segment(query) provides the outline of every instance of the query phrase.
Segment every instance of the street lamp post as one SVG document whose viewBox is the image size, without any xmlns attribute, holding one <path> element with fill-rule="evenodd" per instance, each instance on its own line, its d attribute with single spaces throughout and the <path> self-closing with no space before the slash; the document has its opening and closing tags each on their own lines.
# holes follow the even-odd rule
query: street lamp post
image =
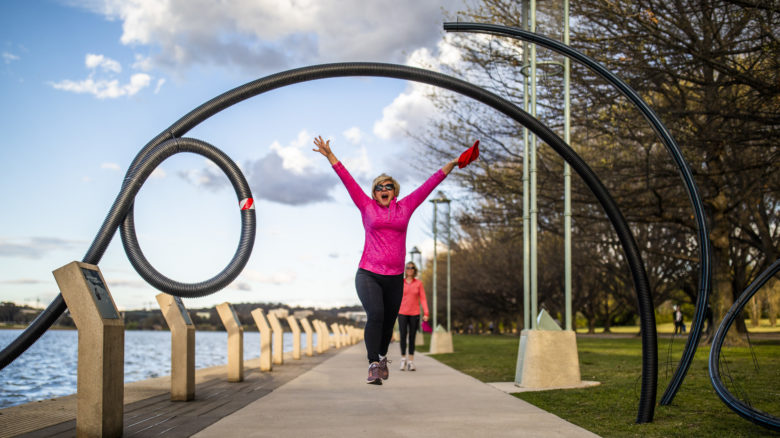
<svg viewBox="0 0 780 438">
<path fill-rule="evenodd" d="M 422 266 L 421 255 L 421 251 L 415 246 L 409 251 L 411 262 L 416 264 L 418 271 L 418 275 Z M 419 320 L 419 328 L 418 326 L 419 332 L 417 333 L 422 333 L 422 316 Z M 415 260 L 415 255 L 417 255 L 419 259 L 419 265 Z M 420 308 L 420 312 L 422 315 L 422 301 L 419 306 Z"/>
<path fill-rule="evenodd" d="M 433 270 L 433 325 L 435 329 L 437 326 L 437 206 L 441 203 L 447 204 L 448 208 L 447 217 L 447 270 L 447 331 L 449 332 L 451 327 L 450 320 L 450 305 L 451 283 L 451 265 L 450 242 L 450 206 L 451 200 L 447 199 L 443 192 L 439 191 L 436 198 L 429 201 L 434 204 L 433 223 L 434 247 Z"/>
</svg>

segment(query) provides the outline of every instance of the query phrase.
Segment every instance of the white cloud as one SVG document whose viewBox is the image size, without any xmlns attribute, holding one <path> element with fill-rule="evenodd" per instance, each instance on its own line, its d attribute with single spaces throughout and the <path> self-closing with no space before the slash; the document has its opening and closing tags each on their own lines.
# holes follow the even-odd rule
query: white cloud
<svg viewBox="0 0 780 438">
<path fill-rule="evenodd" d="M 110 162 L 105 162 L 100 164 L 101 169 L 113 170 L 114 171 L 119 171 L 121 170 L 120 166 L 116 163 Z"/>
<path fill-rule="evenodd" d="M 129 81 L 123 85 L 114 75 L 122 72 L 121 64 L 117 61 L 102 55 L 88 53 L 85 57 L 85 65 L 90 72 L 87 78 L 79 81 L 69 80 L 68 79 L 49 83 L 55 89 L 82 94 L 91 94 L 100 99 L 111 99 L 126 96 L 132 96 L 150 85 L 152 78 L 148 73 L 136 73 L 130 76 Z M 158 80 L 158 88 L 162 85 Z"/>
<path fill-rule="evenodd" d="M 99 67 L 104 71 L 108 72 L 121 73 L 122 69 L 121 64 L 113 59 L 107 58 L 103 55 L 87 54 L 85 58 L 85 63 L 86 67 L 91 69 L 95 69 Z"/>
<path fill-rule="evenodd" d="M 296 139 L 291 142 L 288 147 L 283 146 L 276 141 L 273 142 L 270 149 L 278 154 L 282 159 L 282 164 L 284 168 L 298 174 L 302 174 L 306 168 L 315 166 L 312 158 L 316 156 L 310 152 L 313 136 L 305 130 L 301 130 Z"/>
<path fill-rule="evenodd" d="M 56 89 L 82 94 L 91 94 L 100 99 L 111 98 L 116 98 L 124 96 L 132 96 L 148 86 L 151 80 L 149 75 L 143 73 L 139 73 L 131 76 L 129 83 L 121 85 L 117 79 L 110 80 L 102 79 L 97 81 L 90 78 L 80 81 L 63 80 L 59 82 L 53 82 L 49 84 Z"/>
<path fill-rule="evenodd" d="M 149 177 L 149 178 L 156 179 L 161 179 L 166 178 L 167 174 L 162 168 L 158 167 L 152 171 L 152 172 Z"/>
<path fill-rule="evenodd" d="M 393 102 L 383 109 L 383 118 L 374 124 L 373 129 L 374 134 L 383 139 L 390 139 L 404 136 L 408 132 L 418 131 L 428 124 L 431 115 L 435 113 L 435 107 L 426 96 L 431 92 L 431 86 L 417 83 L 411 83 L 403 93 L 395 98 Z"/>
<path fill-rule="evenodd" d="M 359 127 L 355 126 L 348 129 L 343 132 L 344 137 L 350 142 L 357 145 L 362 141 L 363 137 L 363 133 Z"/>
<path fill-rule="evenodd" d="M 401 61 L 405 55 L 419 47 L 434 44 L 441 36 L 442 9 L 454 10 L 462 5 L 462 0 L 423 1 L 411 0 L 384 0 L 367 2 L 362 0 L 226 0 L 219 2 L 204 0 L 170 0 L 162 2 L 157 0 L 81 0 L 82 6 L 113 20 L 122 21 L 121 42 L 126 45 L 155 47 L 151 60 L 155 65 L 173 69 L 195 65 L 214 65 L 226 68 L 238 66 L 252 72 L 277 70 L 297 65 L 350 60 Z"/>
<path fill-rule="evenodd" d="M 20 60 L 19 56 L 13 54 L 8 52 L 2 52 L 2 58 L 5 64 L 9 64 L 14 61 Z"/>
<path fill-rule="evenodd" d="M 367 150 L 365 147 L 361 147 L 358 155 L 347 157 L 343 160 L 345 165 L 353 176 L 357 179 L 361 177 L 367 178 L 369 173 L 372 171 L 373 167 L 369 158 Z"/>
<path fill-rule="evenodd" d="M 297 277 L 295 272 L 287 271 L 274 272 L 269 274 L 260 272 L 246 267 L 239 276 L 236 282 L 244 283 L 248 282 L 279 285 L 294 283 Z"/>
<path fill-rule="evenodd" d="M 157 81 L 157 84 L 154 91 L 154 94 L 158 94 L 163 85 L 165 84 L 166 80 L 163 78 L 162 78 Z"/>
<path fill-rule="evenodd" d="M 382 119 L 378 120 L 373 127 L 374 134 L 383 139 L 401 138 L 408 132 L 420 132 L 429 124 L 429 119 L 435 115 L 437 110 L 428 97 L 435 89 L 435 87 L 415 82 L 411 82 L 403 93 L 396 97 L 392 103 L 383 109 Z M 442 65 L 457 65 L 461 59 L 460 51 L 451 44 L 452 34 L 448 34 L 436 44 L 436 50 L 432 51 L 425 47 L 420 48 L 411 53 L 406 60 L 406 64 L 432 70 L 439 70 Z"/>
</svg>

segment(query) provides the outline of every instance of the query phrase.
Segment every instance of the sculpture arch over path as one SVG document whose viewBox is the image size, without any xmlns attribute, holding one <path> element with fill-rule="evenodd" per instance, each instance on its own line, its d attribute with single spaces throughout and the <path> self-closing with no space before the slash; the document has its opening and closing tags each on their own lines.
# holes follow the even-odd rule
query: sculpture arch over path
<svg viewBox="0 0 780 438">
<path fill-rule="evenodd" d="M 424 83 L 453 91 L 488 105 L 523 125 L 555 150 L 581 177 L 602 205 L 620 240 L 633 278 L 642 326 L 650 328 L 642 330 L 643 346 L 642 382 L 637 423 L 652 422 L 655 403 L 657 379 L 657 336 L 655 328 L 655 318 L 648 278 L 635 239 L 616 203 L 590 167 L 554 132 L 529 114 L 505 99 L 471 83 L 436 72 L 402 65 L 375 63 L 338 63 L 304 67 L 275 74 L 242 85 L 210 100 L 184 116 L 149 142 L 137 155 L 130 166 L 115 207 L 119 204 L 120 198 L 129 197 L 124 192 L 135 184 L 133 178 L 141 168 L 153 170 L 156 165 L 150 157 L 159 154 L 159 148 L 178 148 L 179 144 L 204 143 L 198 140 L 180 138 L 191 129 L 218 112 L 244 100 L 281 87 L 321 79 L 341 77 L 387 77 Z M 137 253 L 132 249 L 135 233 L 132 217 L 132 197 L 128 205 L 122 208 L 112 208 L 83 261 L 97 265 L 118 226 L 121 228 L 122 239 L 129 257 L 135 268 Z M 0 369 L 15 359 L 42 335 L 67 307 L 60 294 L 21 335 L 0 353 Z M 180 295 L 176 290 L 165 290 L 165 281 L 159 282 L 154 270 L 139 269 L 138 273 L 146 280 L 157 287 L 160 283 L 164 292 Z M 246 262 L 252 250 L 246 251 L 242 240 L 236 255 L 242 251 L 243 260 L 235 258 L 230 264 Z M 201 293 L 196 285 L 182 285 L 195 294 Z"/>
</svg>

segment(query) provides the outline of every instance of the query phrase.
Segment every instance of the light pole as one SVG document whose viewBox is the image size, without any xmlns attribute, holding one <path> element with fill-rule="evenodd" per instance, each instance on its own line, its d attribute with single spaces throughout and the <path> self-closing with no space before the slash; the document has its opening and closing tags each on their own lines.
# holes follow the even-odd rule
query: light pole
<svg viewBox="0 0 780 438">
<path fill-rule="evenodd" d="M 417 265 L 418 275 L 421 268 L 422 263 L 421 258 L 421 251 L 415 246 L 409 251 L 411 262 Z M 419 320 L 419 328 L 418 326 L 419 332 L 417 333 L 422 333 L 422 316 Z M 419 265 L 415 261 L 415 255 L 417 255 L 419 259 Z M 420 308 L 420 312 L 422 315 L 422 302 L 419 306 Z"/>
<path fill-rule="evenodd" d="M 451 327 L 450 320 L 450 305 L 451 283 L 451 265 L 450 242 L 450 206 L 451 200 L 447 199 L 443 192 L 439 191 L 436 198 L 429 201 L 434 204 L 433 224 L 434 246 L 433 271 L 433 322 L 434 330 L 437 326 L 437 206 L 441 203 L 447 204 L 448 209 L 447 224 L 447 314 L 447 331 L 449 332 Z"/>
</svg>

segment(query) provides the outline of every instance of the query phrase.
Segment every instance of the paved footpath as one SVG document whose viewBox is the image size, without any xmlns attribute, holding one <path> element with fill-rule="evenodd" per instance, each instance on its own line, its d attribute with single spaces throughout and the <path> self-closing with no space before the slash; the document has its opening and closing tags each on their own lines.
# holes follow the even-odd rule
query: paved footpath
<svg viewBox="0 0 780 438">
<path fill-rule="evenodd" d="M 397 360 L 390 365 L 390 378 L 381 386 L 364 384 L 367 371 L 364 347 L 361 343 L 345 349 L 267 395 L 214 423 L 193 436 L 200 438 L 255 437 L 410 437 L 421 438 L 444 437 L 593 437 L 598 436 L 590 432 L 423 355 L 415 355 L 416 372 L 400 372 Z M 390 347 L 397 349 L 397 343 Z"/>
</svg>

